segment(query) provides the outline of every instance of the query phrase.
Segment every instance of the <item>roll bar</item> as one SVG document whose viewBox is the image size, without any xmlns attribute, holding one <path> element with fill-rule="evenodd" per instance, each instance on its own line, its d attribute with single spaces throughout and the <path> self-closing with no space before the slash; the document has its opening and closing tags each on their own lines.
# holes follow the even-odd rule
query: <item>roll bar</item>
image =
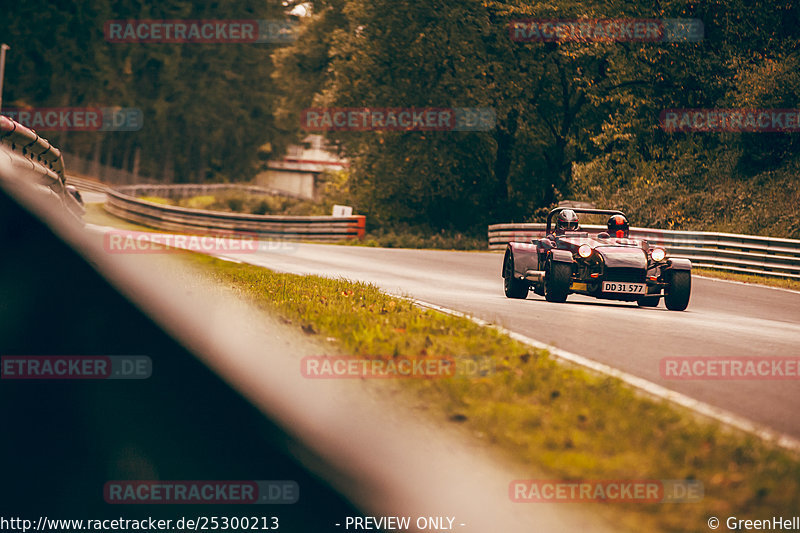
<svg viewBox="0 0 800 533">
<path fill-rule="evenodd" d="M 551 224 L 553 216 L 564 210 L 570 209 L 576 213 L 597 214 L 605 214 L 610 215 L 619 214 L 625 216 L 620 210 L 611 210 L 588 208 L 556 207 L 548 213 L 546 224 L 546 230 L 545 234 L 549 235 L 551 231 Z"/>
</svg>

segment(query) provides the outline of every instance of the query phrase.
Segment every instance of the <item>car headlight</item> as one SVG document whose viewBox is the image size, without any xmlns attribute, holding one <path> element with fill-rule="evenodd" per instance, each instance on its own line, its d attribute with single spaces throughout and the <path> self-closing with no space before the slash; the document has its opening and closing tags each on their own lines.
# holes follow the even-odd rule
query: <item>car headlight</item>
<svg viewBox="0 0 800 533">
<path fill-rule="evenodd" d="M 656 248 L 651 251 L 651 257 L 653 260 L 658 262 L 663 260 L 665 258 L 666 254 L 664 249 L 660 248 Z"/>
<path fill-rule="evenodd" d="M 584 244 L 579 247 L 578 252 L 579 256 L 583 258 L 588 258 L 592 253 L 592 248 L 588 244 Z"/>
</svg>

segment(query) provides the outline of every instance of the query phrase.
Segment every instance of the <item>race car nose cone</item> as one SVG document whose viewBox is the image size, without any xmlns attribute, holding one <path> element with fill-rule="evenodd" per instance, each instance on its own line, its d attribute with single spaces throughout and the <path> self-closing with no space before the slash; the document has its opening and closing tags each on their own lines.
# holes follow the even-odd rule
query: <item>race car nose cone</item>
<svg viewBox="0 0 800 533">
<path fill-rule="evenodd" d="M 636 248 L 628 246 L 604 246 L 596 249 L 602 258 L 607 267 L 615 268 L 619 267 L 624 268 L 635 268 L 646 272 L 648 259 L 646 253 L 640 248 Z"/>
</svg>

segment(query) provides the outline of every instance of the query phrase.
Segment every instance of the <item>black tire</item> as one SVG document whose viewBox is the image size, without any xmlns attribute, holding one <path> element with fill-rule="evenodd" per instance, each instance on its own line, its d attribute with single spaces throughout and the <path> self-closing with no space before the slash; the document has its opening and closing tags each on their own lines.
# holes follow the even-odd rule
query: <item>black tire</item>
<svg viewBox="0 0 800 533">
<path fill-rule="evenodd" d="M 691 271 L 678 270 L 671 273 L 669 284 L 664 299 L 667 309 L 675 311 L 682 311 L 686 309 L 689 302 L 691 290 Z"/>
<path fill-rule="evenodd" d="M 507 253 L 504 262 L 503 272 L 504 282 L 504 290 L 506 298 L 522 299 L 526 299 L 528 295 L 529 287 L 528 283 L 524 280 L 519 280 L 514 277 L 513 257 Z"/>
<path fill-rule="evenodd" d="M 657 296 L 654 297 L 652 296 L 645 296 L 637 299 L 637 304 L 641 307 L 657 307 L 661 298 Z"/>
<path fill-rule="evenodd" d="M 661 290 L 654 287 L 649 289 L 645 296 L 641 297 L 637 302 L 638 306 L 643 307 L 657 307 L 660 300 L 660 296 L 647 296 L 653 294 L 659 294 Z"/>
<path fill-rule="evenodd" d="M 544 291 L 545 299 L 550 302 L 561 303 L 565 302 L 567 298 L 571 284 L 572 272 L 571 264 L 555 262 L 549 263 L 544 283 Z"/>
</svg>

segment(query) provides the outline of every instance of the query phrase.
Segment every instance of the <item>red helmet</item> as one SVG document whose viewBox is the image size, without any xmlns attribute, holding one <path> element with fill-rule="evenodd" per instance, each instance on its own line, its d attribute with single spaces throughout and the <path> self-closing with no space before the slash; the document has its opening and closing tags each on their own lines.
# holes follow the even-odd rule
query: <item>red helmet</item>
<svg viewBox="0 0 800 533">
<path fill-rule="evenodd" d="M 620 214 L 615 214 L 610 217 L 607 224 L 608 232 L 611 237 L 626 238 L 629 236 L 629 225 L 625 216 Z"/>
</svg>

